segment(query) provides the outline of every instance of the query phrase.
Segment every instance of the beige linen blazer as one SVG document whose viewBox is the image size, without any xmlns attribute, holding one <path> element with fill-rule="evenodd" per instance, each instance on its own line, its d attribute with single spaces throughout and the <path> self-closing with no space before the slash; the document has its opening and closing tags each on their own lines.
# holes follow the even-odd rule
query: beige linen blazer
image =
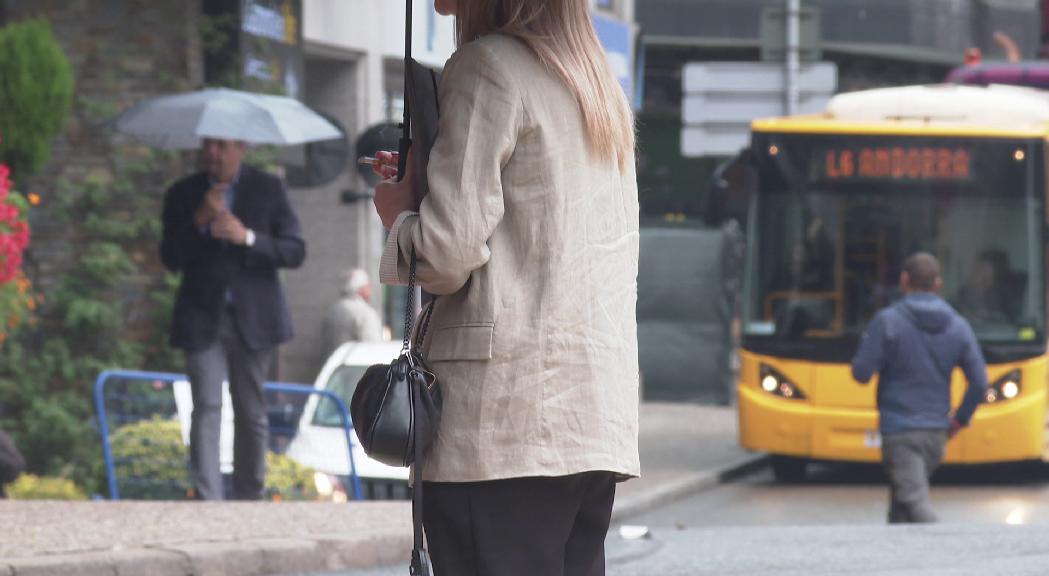
<svg viewBox="0 0 1049 576">
<path fill-rule="evenodd" d="M 599 160 L 590 152 L 579 106 L 565 85 L 543 66 L 522 42 L 495 34 L 460 47 L 445 66 L 439 91 L 441 118 L 427 173 L 429 190 L 418 211 L 401 213 L 390 232 L 379 271 L 384 283 L 406 284 L 412 250 L 417 251 L 417 284 L 438 296 L 423 351 L 443 390 L 444 410 L 437 438 L 425 463 L 424 480 L 458 482 L 534 476 L 559 476 L 591 471 L 610 471 L 626 477 L 638 475 L 638 355 L 635 314 L 639 248 L 639 209 L 633 157 L 627 159 L 627 172 L 621 173 L 615 162 Z"/>
</svg>

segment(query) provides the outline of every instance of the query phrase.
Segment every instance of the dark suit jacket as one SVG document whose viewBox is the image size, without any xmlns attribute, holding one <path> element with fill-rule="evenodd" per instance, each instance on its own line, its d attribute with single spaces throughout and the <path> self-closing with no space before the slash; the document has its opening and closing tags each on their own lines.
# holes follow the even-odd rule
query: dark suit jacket
<svg viewBox="0 0 1049 576">
<path fill-rule="evenodd" d="M 242 337 L 251 349 L 271 347 L 291 339 L 293 335 L 290 315 L 278 277 L 278 268 L 297 268 L 304 261 L 306 249 L 298 220 L 289 203 L 284 186 L 279 179 L 248 166 L 243 166 L 236 185 L 233 212 L 256 236 L 253 247 L 233 245 L 213 238 L 195 226 L 194 215 L 209 187 L 208 175 L 199 173 L 178 181 L 167 191 L 163 211 L 163 235 L 160 248 L 162 262 L 168 269 L 182 273 L 173 315 L 170 339 L 173 346 L 192 351 L 204 349 L 216 340 L 220 315 L 227 302 L 226 291 L 230 290 L 234 315 Z"/>
</svg>

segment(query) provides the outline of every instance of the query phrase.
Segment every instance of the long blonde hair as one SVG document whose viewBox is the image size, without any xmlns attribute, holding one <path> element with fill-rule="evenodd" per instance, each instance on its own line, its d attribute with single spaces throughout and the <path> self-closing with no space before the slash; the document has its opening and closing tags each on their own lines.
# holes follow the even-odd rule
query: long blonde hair
<svg viewBox="0 0 1049 576">
<path fill-rule="evenodd" d="M 633 156 L 635 138 L 633 114 L 624 91 L 612 72 L 591 20 L 588 0 L 457 0 L 456 21 L 457 44 L 461 46 L 482 36 L 493 33 L 503 33 L 520 39 L 535 53 L 542 64 L 561 78 L 574 96 L 579 106 L 592 150 L 600 157 L 617 163 L 621 172 L 626 170 L 626 164 Z"/>
</svg>

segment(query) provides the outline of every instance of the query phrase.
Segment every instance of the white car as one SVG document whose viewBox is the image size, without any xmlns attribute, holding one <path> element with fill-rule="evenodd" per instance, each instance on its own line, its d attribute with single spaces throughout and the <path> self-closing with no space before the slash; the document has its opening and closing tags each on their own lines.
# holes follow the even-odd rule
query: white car
<svg viewBox="0 0 1049 576">
<path fill-rule="evenodd" d="M 319 395 L 311 395 L 305 404 L 295 436 L 287 448 L 286 455 L 301 464 L 316 469 L 316 484 L 320 494 L 337 500 L 353 496 L 353 486 L 350 476 L 350 466 L 345 435 L 339 413 L 334 402 Z M 328 359 L 314 382 L 314 388 L 329 391 L 339 396 L 348 408 L 358 381 L 366 369 L 373 364 L 389 363 L 399 355 L 403 343 L 396 342 L 348 342 L 339 347 Z M 351 434 L 355 467 L 366 499 L 405 499 L 410 497 L 407 485 L 408 469 L 388 466 L 369 458 L 364 452 L 355 434 Z"/>
</svg>

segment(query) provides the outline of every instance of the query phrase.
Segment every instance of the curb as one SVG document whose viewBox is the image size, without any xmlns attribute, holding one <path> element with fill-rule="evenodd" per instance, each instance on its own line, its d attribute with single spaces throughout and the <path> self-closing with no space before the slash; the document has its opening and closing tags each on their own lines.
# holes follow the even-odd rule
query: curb
<svg viewBox="0 0 1049 576">
<path fill-rule="evenodd" d="M 399 530 L 367 533 L 337 534 L 317 534 L 307 537 L 252 539 L 236 541 L 172 543 L 154 547 L 78 551 L 61 554 L 0 560 L 0 576 L 198 576 L 211 575 L 234 576 L 256 576 L 374 568 L 403 562 L 406 567 L 409 562 L 413 534 Z M 647 492 L 615 503 L 611 521 L 615 524 L 659 506 L 714 487 L 724 482 L 750 473 L 768 465 L 768 455 L 750 455 L 716 469 L 684 475 L 675 481 L 667 483 Z"/>
<path fill-rule="evenodd" d="M 314 539 L 267 539 L 226 542 L 187 543 L 162 547 L 85 552 L 9 560 L 0 566 L 0 575 L 23 576 L 182 576 L 194 575 L 252 576 L 369 568 L 391 565 L 401 561 L 408 566 L 412 541 L 412 534 L 377 534 L 363 537 L 333 535 Z"/>
<path fill-rule="evenodd" d="M 762 454 L 748 456 L 719 468 L 686 475 L 676 481 L 664 485 L 647 493 L 622 500 L 617 500 L 614 505 L 610 522 L 614 524 L 649 511 L 661 505 L 666 504 L 690 495 L 713 488 L 722 483 L 751 473 L 768 466 L 770 459 L 769 455 Z"/>
</svg>

